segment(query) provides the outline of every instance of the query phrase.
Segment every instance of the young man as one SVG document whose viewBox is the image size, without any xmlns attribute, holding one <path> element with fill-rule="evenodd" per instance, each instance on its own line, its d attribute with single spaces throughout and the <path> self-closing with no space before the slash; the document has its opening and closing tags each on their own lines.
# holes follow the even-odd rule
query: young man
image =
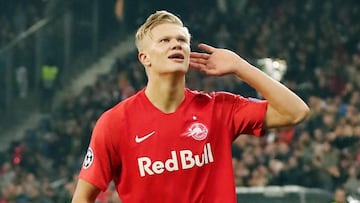
<svg viewBox="0 0 360 203">
<path fill-rule="evenodd" d="M 236 198 L 232 164 L 231 147 L 233 140 L 241 134 L 263 135 L 265 129 L 283 126 L 295 125 L 305 119 L 309 111 L 307 105 L 297 96 L 284 86 L 248 63 L 235 53 L 224 49 L 218 49 L 201 43 L 198 47 L 207 53 L 190 53 L 190 34 L 179 18 L 167 11 L 158 11 L 150 16 L 136 33 L 136 44 L 139 52 L 137 57 L 144 66 L 148 79 L 147 86 L 135 95 L 123 101 L 102 115 L 97 122 L 80 174 L 76 190 L 73 197 L 73 202 L 94 202 L 98 193 L 106 189 L 110 181 L 114 181 L 119 195 L 124 203 L 149 202 L 222 202 L 236 202 Z M 185 75 L 190 66 L 208 75 L 219 75 L 234 74 L 256 89 L 266 100 L 249 99 L 229 93 L 223 92 L 204 93 L 190 90 L 185 87 Z"/>
</svg>

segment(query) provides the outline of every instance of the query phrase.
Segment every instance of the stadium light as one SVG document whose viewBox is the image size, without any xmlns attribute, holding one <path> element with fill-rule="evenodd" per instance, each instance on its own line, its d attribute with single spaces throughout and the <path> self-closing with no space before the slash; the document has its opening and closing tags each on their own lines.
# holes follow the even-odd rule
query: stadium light
<svg viewBox="0 0 360 203">
<path fill-rule="evenodd" d="M 263 59 L 258 59 L 256 62 L 258 67 L 271 77 L 274 79 L 278 81 L 281 81 L 283 77 L 287 70 L 287 64 L 285 60 L 272 58 L 261 58 Z"/>
</svg>

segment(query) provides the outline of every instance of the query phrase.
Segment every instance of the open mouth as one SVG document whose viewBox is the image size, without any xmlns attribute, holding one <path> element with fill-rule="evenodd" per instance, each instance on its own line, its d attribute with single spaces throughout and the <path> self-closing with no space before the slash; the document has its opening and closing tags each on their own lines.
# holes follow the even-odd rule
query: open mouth
<svg viewBox="0 0 360 203">
<path fill-rule="evenodd" d="M 184 59 L 184 55 L 180 53 L 176 53 L 171 55 L 167 58 L 171 59 L 178 60 L 183 60 Z"/>
</svg>

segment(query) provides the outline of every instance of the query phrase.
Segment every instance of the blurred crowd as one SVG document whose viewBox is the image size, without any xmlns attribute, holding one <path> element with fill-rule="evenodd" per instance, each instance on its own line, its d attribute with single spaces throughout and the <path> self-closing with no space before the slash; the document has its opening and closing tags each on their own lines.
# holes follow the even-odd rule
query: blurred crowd
<svg viewBox="0 0 360 203">
<path fill-rule="evenodd" d="M 10 1 L 0 0 L 0 52 L 4 50 L 4 48 L 20 34 L 37 22 L 43 17 L 43 10 L 45 5 L 42 0 L 14 0 Z M 6 62 L 2 60 L 3 55 L 0 55 L 0 97 L 5 97 L 6 85 L 6 79 L 1 76 L 6 76 Z M 27 71 L 25 67 L 19 65 L 19 77 L 15 77 L 21 79 L 22 83 L 23 90 L 27 90 L 27 80 L 22 76 L 27 75 Z M 0 112 L 3 113 L 4 111 L 3 106 L 5 106 L 5 99 L 0 99 Z M 24 96 L 24 91 L 20 94 Z M 21 46 L 25 46 L 22 43 Z"/>
<path fill-rule="evenodd" d="M 46 4 L 44 0 L 32 0 L 28 1 L 24 0 L 13 0 L 5 3 L 1 1 L 0 12 L 0 23 L 1 27 L 0 32 L 0 48 L 6 45 L 9 41 L 14 39 L 17 35 L 24 31 L 43 17 L 43 11 Z"/>
<path fill-rule="evenodd" d="M 194 12 L 189 6 L 188 11 L 192 15 L 182 16 L 192 35 L 193 46 L 200 41 L 232 49 L 255 65 L 257 59 L 268 57 L 286 59 L 288 70 L 281 82 L 302 97 L 311 108 L 311 116 L 307 121 L 295 127 L 269 130 L 266 137 L 259 138 L 249 135 L 240 135 L 233 145 L 233 156 L 234 176 L 237 186 L 295 185 L 319 188 L 332 192 L 338 188 L 344 188 L 347 193 L 355 196 L 360 194 L 360 73 L 360 25 L 357 21 L 360 17 L 360 8 L 355 1 L 344 1 L 336 0 L 323 2 L 307 0 L 289 1 L 282 0 L 278 1 L 264 0 L 260 1 L 217 1 L 216 8 L 204 3 L 203 9 L 208 11 L 205 19 L 202 11 Z M 99 76 L 94 85 L 84 88 L 80 95 L 68 94 L 62 104 L 46 117 L 35 127 L 27 131 L 23 139 L 13 142 L 7 151 L 0 152 L 0 203 L 19 202 L 69 202 L 74 189 L 77 177 L 90 137 L 93 126 L 100 114 L 118 102 L 132 95 L 147 83 L 143 68 L 137 60 L 136 53 L 130 53 L 127 57 L 115 59 L 111 73 Z M 224 90 L 251 97 L 260 97 L 251 87 L 231 76 L 217 78 L 204 76 L 190 69 L 187 78 L 188 88 L 207 91 Z M 114 188 L 111 184 L 108 191 L 99 197 L 99 202 L 119 202 Z"/>
<path fill-rule="evenodd" d="M 13 123 L 26 117 L 27 112 L 42 109 L 45 113 L 48 108 L 44 108 L 55 94 L 80 73 L 91 64 L 110 47 L 114 45 L 115 37 L 118 42 L 121 38 L 119 36 L 120 24 L 113 12 L 114 1 L 103 1 L 100 5 L 99 0 L 94 1 L 80 0 L 14 0 L 10 1 L 0 0 L 0 98 L 5 98 L 0 100 L 0 113 L 7 115 L 0 119 L 0 129 L 12 127 Z M 56 74 L 52 71 L 51 66 L 56 70 Z"/>
</svg>

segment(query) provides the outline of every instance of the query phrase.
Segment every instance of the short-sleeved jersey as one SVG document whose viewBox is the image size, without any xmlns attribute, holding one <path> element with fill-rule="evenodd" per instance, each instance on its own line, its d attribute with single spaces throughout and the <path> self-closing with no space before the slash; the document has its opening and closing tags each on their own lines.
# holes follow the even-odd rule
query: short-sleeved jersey
<svg viewBox="0 0 360 203">
<path fill-rule="evenodd" d="M 250 99 L 229 93 L 223 92 L 204 93 L 185 89 L 185 98 L 174 113 L 164 113 L 154 106 L 147 98 L 144 89 L 133 96 L 121 102 L 101 115 L 94 128 L 89 146 L 79 177 L 105 191 L 110 181 L 114 181 L 115 185 L 120 197 L 124 203 L 165 202 L 187 203 L 194 202 L 218 202 L 225 203 L 236 202 L 235 186 L 233 173 L 231 147 L 233 141 L 239 134 L 248 134 L 261 136 L 265 118 L 267 102 L 263 100 Z"/>
</svg>

